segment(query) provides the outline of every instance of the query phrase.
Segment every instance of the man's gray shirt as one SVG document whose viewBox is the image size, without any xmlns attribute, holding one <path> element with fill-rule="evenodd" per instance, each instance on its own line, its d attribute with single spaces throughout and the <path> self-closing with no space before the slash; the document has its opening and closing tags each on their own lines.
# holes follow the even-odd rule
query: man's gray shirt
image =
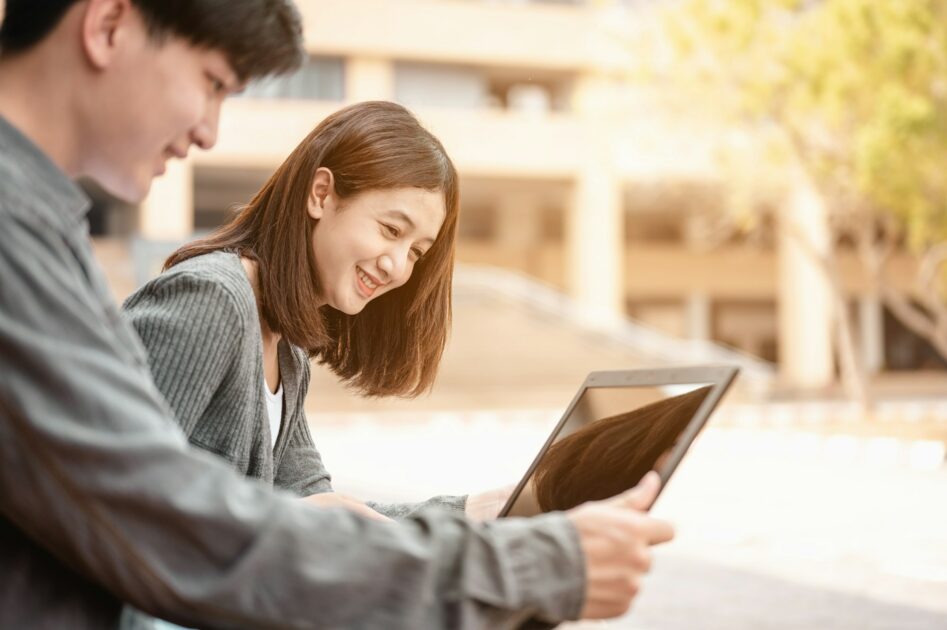
<svg viewBox="0 0 947 630">
<path fill-rule="evenodd" d="M 122 600 L 179 623 L 204 627 L 449 628 L 509 626 L 531 617 L 555 621 L 578 616 L 584 588 L 583 561 L 575 530 L 561 514 L 477 526 L 441 510 L 424 511 L 399 524 L 368 521 L 340 509 L 317 509 L 238 475 L 213 456 L 190 448 L 149 376 L 142 345 L 119 314 L 91 254 L 85 212 L 89 203 L 81 191 L 18 131 L 0 117 L 0 628 L 102 628 L 116 625 Z"/>
</svg>

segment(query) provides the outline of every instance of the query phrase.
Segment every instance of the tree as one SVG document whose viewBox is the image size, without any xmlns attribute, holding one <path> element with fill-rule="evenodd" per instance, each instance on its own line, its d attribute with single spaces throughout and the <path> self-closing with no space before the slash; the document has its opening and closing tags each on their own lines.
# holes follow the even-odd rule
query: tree
<svg viewBox="0 0 947 630">
<path fill-rule="evenodd" d="M 658 68 L 663 78 L 716 97 L 722 106 L 768 138 L 779 138 L 782 159 L 803 168 L 828 205 L 833 242 L 854 245 L 880 299 L 908 328 L 929 341 L 947 359 L 947 145 L 947 0 L 683 0 L 668 10 L 661 35 L 667 63 Z M 834 251 L 818 258 L 836 293 L 840 369 L 856 396 L 865 398 L 865 373 L 844 309 L 845 297 Z M 899 290 L 887 277 L 887 265 L 895 251 L 906 248 L 921 259 L 916 286 L 909 291 Z"/>
</svg>

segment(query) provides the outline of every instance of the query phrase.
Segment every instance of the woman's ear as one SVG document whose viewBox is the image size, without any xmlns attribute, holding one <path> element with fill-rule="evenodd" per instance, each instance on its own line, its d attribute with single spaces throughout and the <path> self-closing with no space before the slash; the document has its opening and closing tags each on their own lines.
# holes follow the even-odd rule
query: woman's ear
<svg viewBox="0 0 947 630">
<path fill-rule="evenodd" d="M 307 212 L 313 219 L 317 220 L 321 219 L 324 213 L 327 201 L 331 201 L 335 194 L 334 187 L 334 177 L 332 173 L 328 168 L 320 167 L 315 171 L 307 205 Z"/>
</svg>

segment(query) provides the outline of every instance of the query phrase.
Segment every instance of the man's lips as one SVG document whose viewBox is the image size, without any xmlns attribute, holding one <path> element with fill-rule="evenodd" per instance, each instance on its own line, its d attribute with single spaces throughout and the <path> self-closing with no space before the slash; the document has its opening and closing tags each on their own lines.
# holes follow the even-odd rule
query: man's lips
<svg viewBox="0 0 947 630">
<path fill-rule="evenodd" d="M 166 148 L 165 153 L 170 157 L 181 159 L 186 159 L 188 152 L 188 148 L 179 148 L 174 146 L 170 146 Z"/>
<path fill-rule="evenodd" d="M 162 153 L 162 158 L 156 171 L 157 176 L 163 175 L 167 169 L 167 162 L 172 159 L 176 158 L 179 159 L 183 159 L 187 157 L 188 149 L 179 149 L 172 146 L 167 146 Z"/>
</svg>

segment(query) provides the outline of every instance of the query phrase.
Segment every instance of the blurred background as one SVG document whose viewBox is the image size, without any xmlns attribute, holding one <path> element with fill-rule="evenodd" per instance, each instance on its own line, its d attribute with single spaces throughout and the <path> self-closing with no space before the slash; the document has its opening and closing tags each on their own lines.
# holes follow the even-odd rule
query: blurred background
<svg viewBox="0 0 947 630">
<path fill-rule="evenodd" d="M 308 62 L 294 75 L 258 82 L 224 106 L 217 147 L 170 166 L 141 207 L 127 208 L 87 183 L 95 202 L 90 221 L 96 250 L 119 300 L 156 273 L 164 256 L 180 244 L 227 221 L 320 119 L 347 103 L 371 99 L 395 100 L 411 108 L 443 142 L 463 175 L 452 336 L 434 392 L 415 401 L 360 399 L 316 366 L 307 404 L 314 437 L 340 491 L 375 499 L 419 499 L 435 493 L 462 493 L 516 482 L 590 370 L 710 363 L 739 364 L 742 374 L 655 508 L 678 526 L 678 540 L 659 551 L 655 569 L 630 615 L 601 625 L 614 628 L 947 628 L 947 273 L 947 4 L 941 0 L 296 0 L 305 20 Z"/>
</svg>

